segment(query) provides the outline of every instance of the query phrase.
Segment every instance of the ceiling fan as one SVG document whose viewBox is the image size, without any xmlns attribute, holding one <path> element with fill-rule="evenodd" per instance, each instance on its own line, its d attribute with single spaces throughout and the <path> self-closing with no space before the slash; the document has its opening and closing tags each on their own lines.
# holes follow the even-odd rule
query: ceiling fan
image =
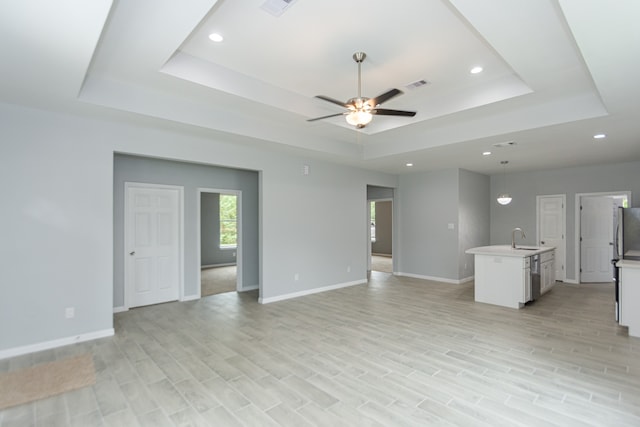
<svg viewBox="0 0 640 427">
<path fill-rule="evenodd" d="M 364 128 L 367 124 L 371 122 L 373 115 L 401 116 L 408 117 L 414 117 L 417 113 L 413 111 L 394 110 L 378 108 L 381 104 L 403 93 L 398 89 L 392 89 L 373 98 L 362 97 L 361 90 L 361 65 L 366 57 L 365 52 L 357 52 L 352 55 L 354 60 L 358 65 L 358 90 L 357 97 L 352 98 L 345 102 L 340 101 L 324 95 L 317 95 L 316 98 L 344 107 L 347 111 L 315 118 L 308 119 L 309 122 L 344 115 L 348 123 L 359 129 Z"/>
</svg>

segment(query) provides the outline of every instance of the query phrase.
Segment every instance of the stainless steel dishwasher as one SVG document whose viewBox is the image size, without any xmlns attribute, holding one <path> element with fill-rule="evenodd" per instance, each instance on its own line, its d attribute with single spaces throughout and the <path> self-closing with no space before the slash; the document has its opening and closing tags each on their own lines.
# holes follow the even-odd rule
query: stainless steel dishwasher
<svg viewBox="0 0 640 427">
<path fill-rule="evenodd" d="M 530 270 L 531 278 L 530 276 L 531 290 L 531 301 L 538 299 L 540 296 L 541 288 L 540 265 L 540 254 L 531 256 L 530 265 Z"/>
</svg>

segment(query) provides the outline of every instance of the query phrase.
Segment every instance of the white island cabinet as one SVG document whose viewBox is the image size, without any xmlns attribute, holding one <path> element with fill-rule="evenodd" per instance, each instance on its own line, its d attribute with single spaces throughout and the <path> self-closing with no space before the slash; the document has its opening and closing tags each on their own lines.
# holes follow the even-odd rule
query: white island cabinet
<svg viewBox="0 0 640 427">
<path fill-rule="evenodd" d="M 513 308 L 522 308 L 526 302 L 530 301 L 535 297 L 532 292 L 531 271 L 535 267 L 532 261 L 532 257 L 537 256 L 540 263 L 538 267 L 540 283 L 540 294 L 549 291 L 555 283 L 554 247 L 525 247 L 513 248 L 507 245 L 498 245 L 472 248 L 465 252 L 475 256 L 475 301 Z"/>
<path fill-rule="evenodd" d="M 617 267 L 620 267 L 619 296 L 619 321 L 620 325 L 628 327 L 628 332 L 629 336 L 640 337 L 640 261 L 626 260 L 617 261 Z"/>
<path fill-rule="evenodd" d="M 543 294 L 551 289 L 556 282 L 555 277 L 555 250 L 540 253 L 540 293 Z"/>
</svg>

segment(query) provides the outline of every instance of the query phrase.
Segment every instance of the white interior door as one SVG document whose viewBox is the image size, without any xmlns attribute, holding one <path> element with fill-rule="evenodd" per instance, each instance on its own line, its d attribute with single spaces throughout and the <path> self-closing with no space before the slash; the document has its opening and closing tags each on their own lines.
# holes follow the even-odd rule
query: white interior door
<svg viewBox="0 0 640 427">
<path fill-rule="evenodd" d="M 538 196 L 538 212 L 537 216 L 538 220 L 538 245 L 545 247 L 555 247 L 555 276 L 556 280 L 564 281 L 566 278 L 566 272 L 565 268 L 566 262 L 566 243 L 565 239 L 566 215 L 566 195 L 550 195 L 548 196 Z"/>
<path fill-rule="evenodd" d="M 126 192 L 125 235 L 126 261 L 126 293 L 128 297 L 127 306 L 133 307 L 160 303 L 179 299 L 180 287 L 180 242 L 179 237 L 181 214 L 182 187 L 166 187 L 127 183 Z"/>
<path fill-rule="evenodd" d="M 580 282 L 611 282 L 613 277 L 611 261 L 613 254 L 613 199 L 609 197 L 582 197 L 581 201 L 580 238 L 580 255 L 581 263 Z"/>
</svg>

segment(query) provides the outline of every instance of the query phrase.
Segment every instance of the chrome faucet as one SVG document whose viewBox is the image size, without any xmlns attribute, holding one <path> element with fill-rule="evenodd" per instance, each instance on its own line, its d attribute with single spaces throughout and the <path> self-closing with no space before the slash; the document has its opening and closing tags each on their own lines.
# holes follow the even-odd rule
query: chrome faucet
<svg viewBox="0 0 640 427">
<path fill-rule="evenodd" d="M 517 227 L 512 230 L 512 239 L 511 246 L 514 250 L 516 248 L 515 239 L 515 235 L 516 231 L 520 231 L 521 233 L 521 238 L 525 240 L 526 236 L 524 232 L 520 227 Z"/>
</svg>

